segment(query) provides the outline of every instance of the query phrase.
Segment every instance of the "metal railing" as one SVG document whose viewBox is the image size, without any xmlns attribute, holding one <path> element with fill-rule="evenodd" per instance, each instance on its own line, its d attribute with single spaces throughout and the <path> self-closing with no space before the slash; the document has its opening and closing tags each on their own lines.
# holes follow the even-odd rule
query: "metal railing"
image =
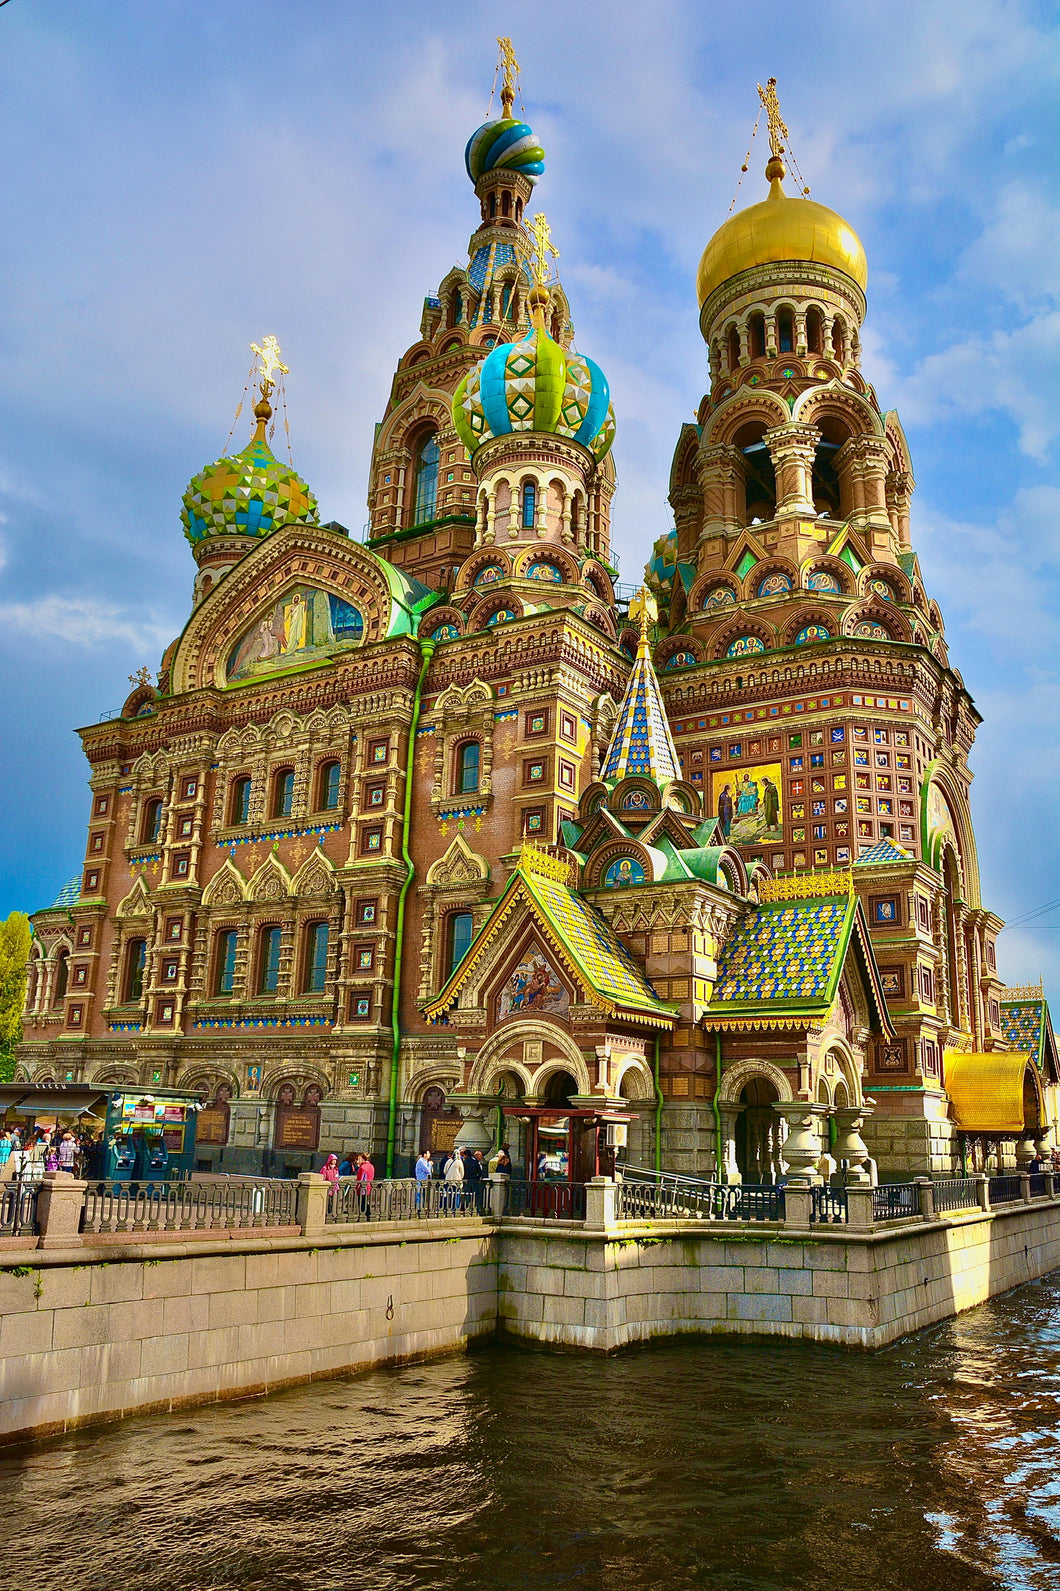
<svg viewBox="0 0 1060 1591">
<path fill-rule="evenodd" d="M 581 1183 L 538 1181 L 513 1181 L 508 1184 L 505 1211 L 506 1215 L 524 1218 L 539 1218 L 572 1221 L 584 1221 L 586 1212 L 586 1200 L 585 1185 Z"/>
<path fill-rule="evenodd" d="M 991 1205 L 1022 1200 L 1022 1188 L 1020 1175 L 1013 1175 L 993 1176 L 989 1178 L 989 1196 Z"/>
<path fill-rule="evenodd" d="M 827 1185 L 811 1187 L 811 1224 L 840 1224 L 846 1222 L 848 1213 L 846 1189 Z"/>
<path fill-rule="evenodd" d="M 0 1184 L 0 1234 L 7 1236 L 18 1236 L 24 1234 L 32 1234 L 38 1232 L 37 1205 L 40 1188 L 39 1181 L 10 1181 Z"/>
<path fill-rule="evenodd" d="M 914 1184 L 886 1184 L 873 1189 L 873 1217 L 878 1220 L 891 1220 L 914 1217 L 920 1213 L 919 1196 L 918 1187 Z"/>
<path fill-rule="evenodd" d="M 616 1218 L 621 1220 L 694 1219 L 745 1221 L 779 1221 L 783 1219 L 784 1205 L 783 1189 L 772 1185 L 726 1185 L 673 1175 L 660 1174 L 658 1181 L 642 1181 L 636 1173 L 632 1179 L 619 1182 L 616 1191 Z"/>
<path fill-rule="evenodd" d="M 977 1184 L 970 1178 L 939 1179 L 932 1184 L 935 1213 L 943 1213 L 978 1207 L 978 1199 Z"/>
<path fill-rule="evenodd" d="M 1031 1197 L 1045 1197 L 1047 1192 L 1046 1178 L 1044 1173 L 1032 1173 L 1029 1178 L 1030 1186 L 1030 1193 Z"/>
<path fill-rule="evenodd" d="M 482 1182 L 475 1186 L 450 1184 L 438 1179 L 421 1182 L 414 1179 L 376 1179 L 368 1193 L 355 1178 L 342 1178 L 328 1196 L 325 1219 L 330 1224 L 343 1225 L 364 1222 L 390 1222 L 429 1218 L 478 1217 L 489 1211 L 489 1183 Z"/>
<path fill-rule="evenodd" d="M 297 1221 L 297 1181 L 270 1179 L 233 1179 L 220 1183 L 95 1183 L 86 1188 L 82 1233 L 98 1235 L 127 1232 L 186 1231 L 294 1226 Z"/>
</svg>

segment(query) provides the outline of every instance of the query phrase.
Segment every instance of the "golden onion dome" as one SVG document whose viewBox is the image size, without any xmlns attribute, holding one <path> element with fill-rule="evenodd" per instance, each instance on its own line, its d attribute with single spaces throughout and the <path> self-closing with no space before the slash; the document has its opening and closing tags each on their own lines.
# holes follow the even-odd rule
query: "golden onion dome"
<svg viewBox="0 0 1060 1591">
<path fill-rule="evenodd" d="M 728 218 L 710 240 L 701 258 L 697 279 L 698 300 L 701 306 L 719 285 L 745 270 L 773 262 L 802 261 L 824 265 L 843 272 L 863 290 L 867 282 L 867 261 L 860 239 L 846 221 L 833 210 L 806 198 L 789 196 L 783 189 L 784 163 L 774 155 L 765 168 L 771 187 L 766 199 Z"/>
</svg>

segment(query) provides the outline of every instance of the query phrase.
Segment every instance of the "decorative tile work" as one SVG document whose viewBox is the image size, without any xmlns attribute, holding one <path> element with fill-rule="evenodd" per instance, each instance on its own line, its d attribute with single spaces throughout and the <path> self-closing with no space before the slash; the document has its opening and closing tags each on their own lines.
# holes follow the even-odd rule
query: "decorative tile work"
<svg viewBox="0 0 1060 1591">
<path fill-rule="evenodd" d="M 281 1018 L 257 1018 L 237 1019 L 223 1018 L 200 1020 L 193 1024 L 194 1030 L 213 1029 L 224 1029 L 237 1030 L 271 1028 L 326 1027 L 332 1026 L 332 1019 L 328 1017 L 310 1017 Z"/>
<path fill-rule="evenodd" d="M 859 866 L 895 862 L 905 862 L 916 860 L 911 853 L 903 849 L 890 840 L 886 838 L 867 848 L 858 858 L 854 865 Z"/>
<path fill-rule="evenodd" d="M 1034 1000 L 1022 1000 L 1014 1003 L 1002 1002 L 1000 1007 L 1002 1032 L 1007 1042 L 1033 1055 L 1040 1064 L 1044 1036 L 1046 1007 L 1044 999 Z"/>
<path fill-rule="evenodd" d="M 53 902 L 51 909 L 69 907 L 76 904 L 79 900 L 81 895 L 81 878 L 80 874 L 64 885 Z"/>
<path fill-rule="evenodd" d="M 681 777 L 677 754 L 669 728 L 658 681 L 648 651 L 646 639 L 642 638 L 619 712 L 600 778 L 611 785 L 632 775 L 644 776 L 659 784 Z"/>
<path fill-rule="evenodd" d="M 289 467 L 277 460 L 263 438 L 255 438 L 240 452 L 207 465 L 191 482 L 183 495 L 182 519 L 186 536 L 193 545 L 209 536 L 231 534 L 262 537 L 284 524 L 315 522 L 318 503 L 304 481 Z"/>
<path fill-rule="evenodd" d="M 837 957 L 845 950 L 853 908 L 851 899 L 832 897 L 761 905 L 751 918 L 738 926 L 724 949 L 711 1003 L 793 1001 L 819 1004 L 827 998 Z"/>
<path fill-rule="evenodd" d="M 293 827 L 256 829 L 254 833 L 214 841 L 217 847 L 223 849 L 231 849 L 236 846 L 255 843 L 262 841 L 311 835 L 320 835 L 340 830 L 344 826 L 339 821 L 327 824 L 298 826 Z"/>
</svg>

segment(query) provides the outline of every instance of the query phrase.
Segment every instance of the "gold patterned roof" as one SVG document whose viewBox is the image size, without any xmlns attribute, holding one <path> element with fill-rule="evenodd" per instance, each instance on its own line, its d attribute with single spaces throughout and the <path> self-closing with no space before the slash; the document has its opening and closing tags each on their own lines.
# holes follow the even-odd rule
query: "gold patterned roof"
<svg viewBox="0 0 1060 1591">
<path fill-rule="evenodd" d="M 1026 1053 L 993 1051 L 980 1053 L 946 1049 L 944 1055 L 946 1091 L 950 1099 L 956 1124 L 962 1131 L 1007 1134 L 1022 1132 L 1024 1125 L 1024 1078 L 1030 1058 Z"/>
<path fill-rule="evenodd" d="M 698 300 L 701 306 L 718 286 L 747 269 L 774 262 L 793 261 L 812 262 L 838 269 L 864 290 L 867 282 L 867 260 L 860 239 L 842 216 L 816 201 L 787 195 L 780 176 L 772 178 L 768 198 L 729 217 L 716 232 L 701 257 L 697 280 Z"/>
</svg>

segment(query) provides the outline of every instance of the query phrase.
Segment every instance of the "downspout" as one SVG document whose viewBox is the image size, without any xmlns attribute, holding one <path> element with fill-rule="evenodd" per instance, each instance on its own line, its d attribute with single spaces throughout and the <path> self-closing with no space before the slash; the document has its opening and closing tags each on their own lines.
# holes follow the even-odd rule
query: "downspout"
<svg viewBox="0 0 1060 1591">
<path fill-rule="evenodd" d="M 412 805 L 416 734 L 419 721 L 423 686 L 435 645 L 432 641 L 420 641 L 421 665 L 415 688 L 407 751 L 402 828 L 402 857 L 406 870 L 406 876 L 399 895 L 395 933 L 391 1023 L 392 1031 L 392 1051 L 388 1087 L 388 1114 L 385 1176 L 389 1179 L 393 1174 L 399 1079 L 401 978 L 406 897 L 416 871 L 409 850 L 409 836 Z"/>
<path fill-rule="evenodd" d="M 723 1136 L 721 1115 L 719 1102 L 722 1076 L 721 1033 L 719 1028 L 716 1032 L 716 1085 L 712 1101 L 712 1106 L 715 1124 L 716 1150 L 716 1177 L 719 1182 L 723 1179 Z"/>
<path fill-rule="evenodd" d="M 663 1098 L 660 1079 L 660 1040 L 657 1034 L 654 1040 L 653 1078 L 655 1094 L 654 1167 L 656 1174 L 661 1174 L 661 1131 L 663 1107 Z"/>
</svg>

